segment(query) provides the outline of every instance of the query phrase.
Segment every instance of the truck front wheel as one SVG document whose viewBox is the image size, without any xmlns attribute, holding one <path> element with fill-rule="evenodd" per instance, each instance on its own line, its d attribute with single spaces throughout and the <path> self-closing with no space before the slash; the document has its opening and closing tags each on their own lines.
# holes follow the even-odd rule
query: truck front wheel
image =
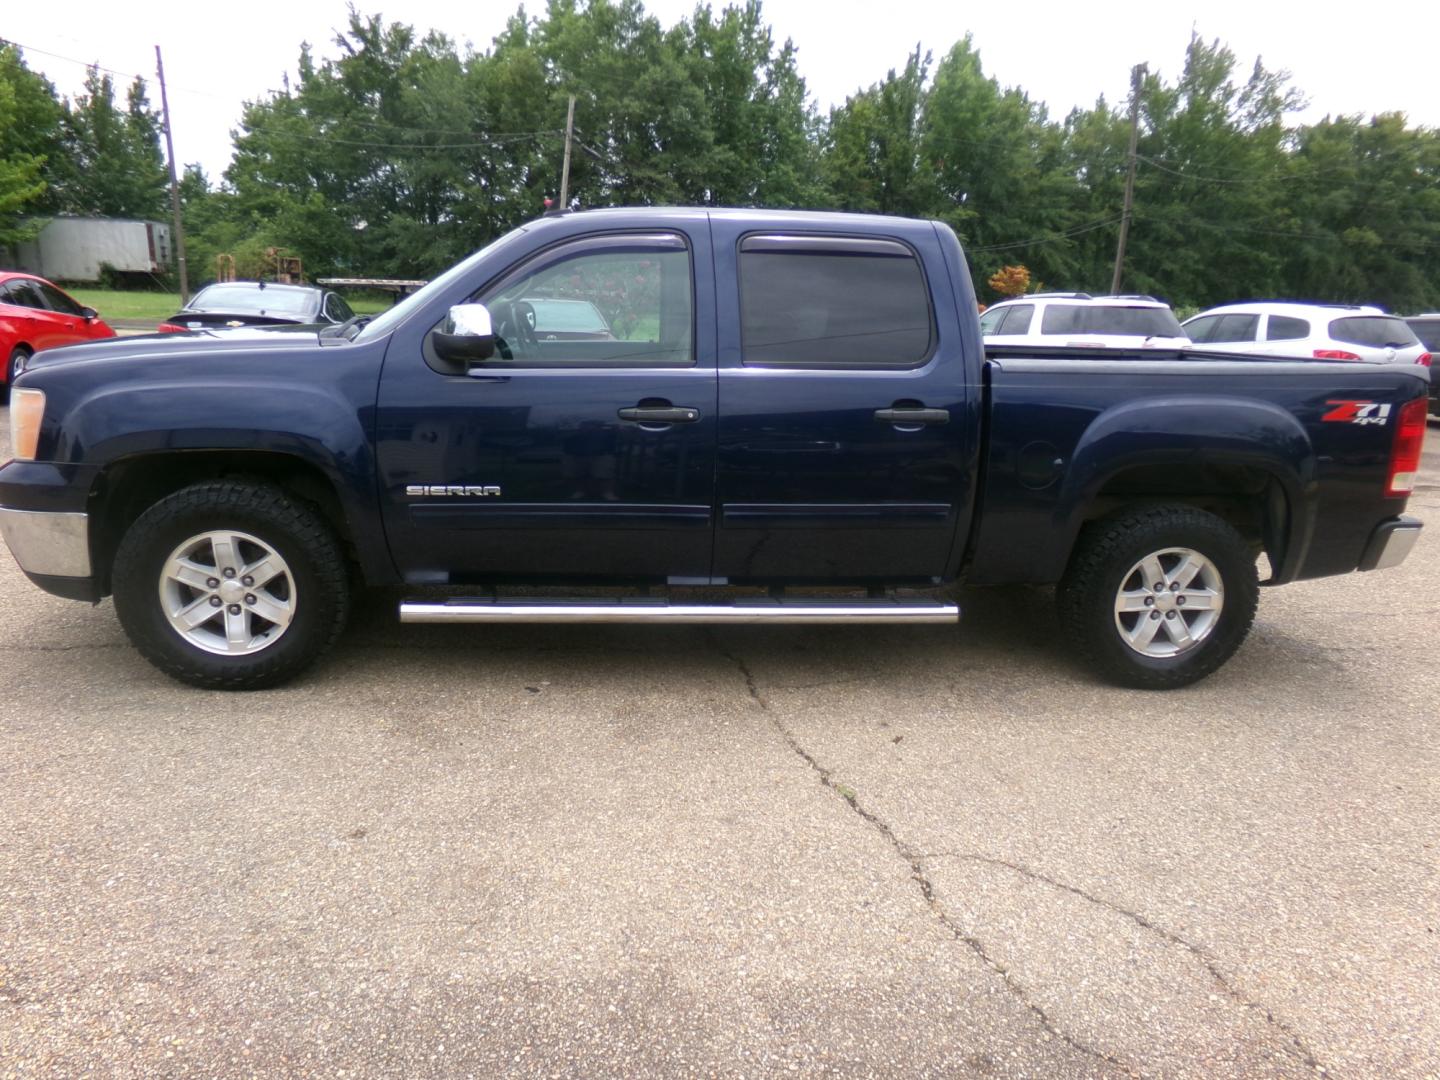
<svg viewBox="0 0 1440 1080">
<path fill-rule="evenodd" d="M 132 643 L 154 665 L 181 682 L 214 689 L 258 689 L 282 683 L 313 663 L 333 642 L 343 627 L 349 604 L 347 569 L 338 540 L 320 515 L 279 488 L 259 483 L 220 481 L 194 485 L 166 497 L 140 515 L 122 539 L 114 561 L 113 588 L 117 614 Z"/>
<path fill-rule="evenodd" d="M 1127 686 L 1149 689 L 1169 689 L 1191 684 L 1218 669 L 1241 645 L 1253 621 L 1258 601 L 1258 583 L 1253 553 L 1242 536 L 1222 518 L 1187 506 L 1135 508 L 1091 524 L 1082 535 L 1058 593 L 1059 614 L 1067 631 L 1083 653 L 1110 679 Z"/>
</svg>

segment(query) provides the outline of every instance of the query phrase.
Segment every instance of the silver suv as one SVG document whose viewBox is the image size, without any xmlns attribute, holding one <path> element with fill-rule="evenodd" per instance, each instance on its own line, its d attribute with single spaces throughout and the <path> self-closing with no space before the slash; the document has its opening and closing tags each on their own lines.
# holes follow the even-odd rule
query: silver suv
<svg viewBox="0 0 1440 1080">
<path fill-rule="evenodd" d="M 1153 297 L 1136 295 L 1094 296 L 1084 293 L 1053 292 L 1026 295 L 992 305 L 980 317 L 981 328 L 986 344 L 1003 345 L 1136 348 L 1180 348 L 1191 344 L 1169 306 Z"/>
</svg>

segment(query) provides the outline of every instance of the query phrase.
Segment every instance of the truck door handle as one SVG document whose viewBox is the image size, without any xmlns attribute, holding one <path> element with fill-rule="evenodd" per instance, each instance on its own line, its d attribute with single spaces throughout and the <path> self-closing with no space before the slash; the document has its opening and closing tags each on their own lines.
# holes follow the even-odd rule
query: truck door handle
<svg viewBox="0 0 1440 1080">
<path fill-rule="evenodd" d="M 639 406 L 622 408 L 618 410 L 619 419 L 647 424 L 693 423 L 700 419 L 700 412 L 695 408 L 668 406 Z"/>
<path fill-rule="evenodd" d="M 922 425 L 947 423 L 951 417 L 949 411 L 944 409 L 917 407 L 899 407 L 893 408 L 877 409 L 874 414 L 876 421 L 900 425 Z"/>
</svg>

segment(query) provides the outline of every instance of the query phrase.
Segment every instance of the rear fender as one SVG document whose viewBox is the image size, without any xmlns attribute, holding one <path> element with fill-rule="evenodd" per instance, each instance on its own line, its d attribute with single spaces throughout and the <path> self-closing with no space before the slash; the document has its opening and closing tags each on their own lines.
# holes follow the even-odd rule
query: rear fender
<svg viewBox="0 0 1440 1080">
<path fill-rule="evenodd" d="M 1061 574 L 1081 528 L 1105 485 L 1122 472 L 1137 467 L 1173 464 L 1186 466 L 1243 465 L 1266 473 L 1282 490 L 1286 506 L 1285 521 L 1275 523 L 1284 553 L 1271 578 L 1276 583 L 1291 580 L 1302 564 L 1312 536 L 1316 514 L 1316 453 L 1306 430 L 1294 416 L 1278 406 L 1248 398 L 1185 395 L 1171 398 L 1149 398 L 1120 404 L 1100 414 L 1085 431 L 1075 449 L 1056 502 L 1053 535 L 1057 544 L 1050 554 L 1056 578 Z"/>
</svg>

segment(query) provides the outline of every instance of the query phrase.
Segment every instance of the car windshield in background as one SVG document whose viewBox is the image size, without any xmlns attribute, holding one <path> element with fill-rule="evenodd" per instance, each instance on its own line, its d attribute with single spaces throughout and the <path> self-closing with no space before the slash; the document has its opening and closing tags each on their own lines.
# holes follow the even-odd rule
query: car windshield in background
<svg viewBox="0 0 1440 1080">
<path fill-rule="evenodd" d="M 1094 304 L 1086 305 L 1063 305 L 1051 304 L 1044 310 L 1041 333 L 1059 335 L 1093 333 L 1110 335 L 1184 337 L 1185 333 L 1170 309 L 1155 307 L 1126 307 Z"/>
<path fill-rule="evenodd" d="M 1401 348 L 1417 345 L 1419 341 L 1412 329 L 1404 320 L 1398 317 L 1372 316 L 1355 316 L 1332 320 L 1329 326 L 1329 335 L 1339 342 L 1369 347 L 1382 348 L 1386 347 Z"/>
<path fill-rule="evenodd" d="M 192 299 L 187 309 L 193 311 L 210 311 L 226 313 L 249 313 L 294 316 L 302 316 L 316 313 L 319 294 L 308 290 L 295 290 L 271 287 L 263 289 L 238 285 L 219 285 L 206 288 Z"/>
<path fill-rule="evenodd" d="M 540 299 L 529 299 L 535 313 L 535 330 L 540 333 L 545 331 L 587 333 L 605 333 L 610 329 L 601 314 L 593 304 L 583 301 Z"/>
</svg>

